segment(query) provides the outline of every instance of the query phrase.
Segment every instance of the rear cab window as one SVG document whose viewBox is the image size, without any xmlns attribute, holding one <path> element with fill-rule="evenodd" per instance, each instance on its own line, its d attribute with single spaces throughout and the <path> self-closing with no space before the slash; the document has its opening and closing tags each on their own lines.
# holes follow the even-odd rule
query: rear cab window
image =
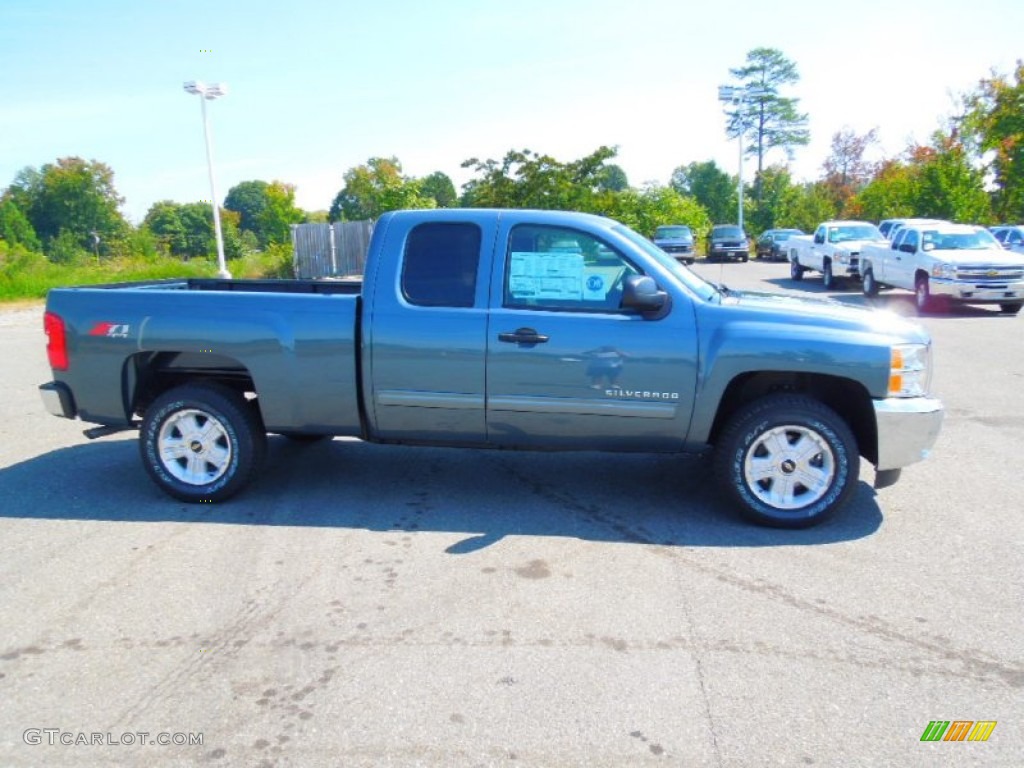
<svg viewBox="0 0 1024 768">
<path fill-rule="evenodd" d="M 421 306 L 457 307 L 472 307 L 474 303 L 481 252 L 481 231 L 477 225 L 466 223 L 424 223 L 411 230 L 406 240 L 401 277 L 401 293 L 409 303 Z"/>
</svg>

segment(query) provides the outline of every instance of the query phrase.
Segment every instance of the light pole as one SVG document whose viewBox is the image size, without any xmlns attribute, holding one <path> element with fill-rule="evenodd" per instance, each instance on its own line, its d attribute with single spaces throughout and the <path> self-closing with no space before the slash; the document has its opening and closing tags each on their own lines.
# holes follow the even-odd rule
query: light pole
<svg viewBox="0 0 1024 768">
<path fill-rule="evenodd" d="M 738 162 L 738 182 L 737 186 L 738 206 L 738 225 L 743 231 L 744 219 L 743 163 L 744 157 L 743 138 L 746 126 L 746 108 L 749 100 L 759 98 L 769 94 L 766 88 L 754 87 L 718 86 L 718 98 L 721 103 L 737 106 L 738 120 L 739 124 L 738 131 L 739 157 Z"/>
<path fill-rule="evenodd" d="M 211 101 L 228 93 L 225 85 L 216 83 L 208 85 L 200 81 L 189 81 L 184 83 L 184 89 L 187 93 L 200 96 L 201 109 L 212 199 L 213 218 L 218 259 L 218 275 L 222 278 L 232 278 L 226 266 L 221 225 L 219 213 L 218 199 L 214 177 L 212 145 L 206 109 L 205 105 L 207 100 Z"/>
</svg>

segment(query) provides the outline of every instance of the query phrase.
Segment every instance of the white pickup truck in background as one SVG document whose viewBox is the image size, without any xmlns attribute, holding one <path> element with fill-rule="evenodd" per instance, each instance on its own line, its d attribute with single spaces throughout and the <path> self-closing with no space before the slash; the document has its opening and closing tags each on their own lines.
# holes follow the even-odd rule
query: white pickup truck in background
<svg viewBox="0 0 1024 768">
<path fill-rule="evenodd" d="M 876 296 L 880 288 L 889 286 L 914 291 L 918 312 L 924 313 L 937 308 L 937 301 L 942 299 L 971 304 L 998 304 L 1004 313 L 1017 314 L 1024 305 L 1024 255 L 1004 250 L 990 232 L 981 227 L 944 223 L 922 224 L 900 228 L 891 243 L 864 246 L 860 256 L 863 292 L 868 296 Z"/>
<path fill-rule="evenodd" d="M 816 271 L 822 274 L 824 287 L 829 291 L 837 287 L 837 277 L 847 277 L 860 280 L 859 258 L 862 248 L 868 243 L 888 243 L 874 224 L 861 221 L 825 221 L 818 226 L 813 236 L 796 236 L 789 238 L 786 244 L 791 270 L 791 279 L 798 281 L 802 279 L 806 271 Z"/>
</svg>

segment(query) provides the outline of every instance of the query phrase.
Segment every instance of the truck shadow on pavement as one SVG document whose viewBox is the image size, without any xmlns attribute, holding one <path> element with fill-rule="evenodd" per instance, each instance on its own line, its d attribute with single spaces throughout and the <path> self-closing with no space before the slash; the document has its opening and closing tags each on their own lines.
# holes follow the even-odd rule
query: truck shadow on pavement
<svg viewBox="0 0 1024 768">
<path fill-rule="evenodd" d="M 266 466 L 255 482 L 235 498 L 217 505 L 186 504 L 165 496 L 150 482 L 141 465 L 135 439 L 110 439 L 57 450 L 0 470 L 0 518 L 47 520 L 331 527 L 385 531 L 466 533 L 466 537 L 445 549 L 453 555 L 477 551 L 508 536 L 558 536 L 593 541 L 693 547 L 762 547 L 824 544 L 865 538 L 878 530 L 883 518 L 873 489 L 862 479 L 849 506 L 835 518 L 808 530 L 789 531 L 758 527 L 743 520 L 719 497 L 709 462 L 700 458 L 649 454 L 573 453 L 537 453 L 375 445 L 343 439 L 303 445 L 271 436 Z"/>
</svg>

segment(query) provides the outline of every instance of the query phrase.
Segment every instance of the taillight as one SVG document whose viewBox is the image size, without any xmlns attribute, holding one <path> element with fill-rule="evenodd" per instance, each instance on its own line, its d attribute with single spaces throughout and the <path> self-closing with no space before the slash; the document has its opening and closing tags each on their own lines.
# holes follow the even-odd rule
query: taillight
<svg viewBox="0 0 1024 768">
<path fill-rule="evenodd" d="M 47 336 L 47 353 L 50 366 L 55 370 L 66 371 L 69 366 L 67 350 L 65 325 L 63 319 L 58 315 L 47 311 L 44 316 L 44 329 Z"/>
</svg>

